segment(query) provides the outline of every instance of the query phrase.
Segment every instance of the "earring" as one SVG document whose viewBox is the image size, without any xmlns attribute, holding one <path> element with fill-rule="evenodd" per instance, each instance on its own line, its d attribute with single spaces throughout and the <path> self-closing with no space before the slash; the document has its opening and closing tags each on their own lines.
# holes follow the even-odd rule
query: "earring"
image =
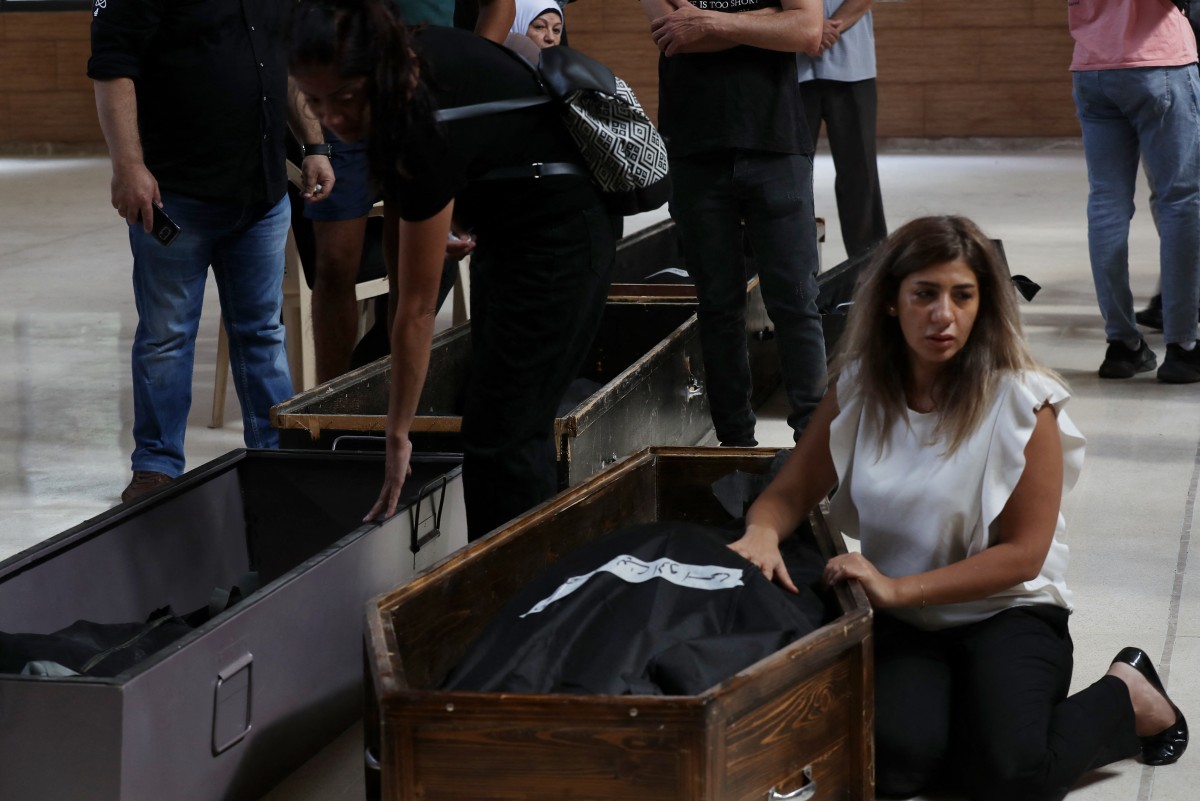
<svg viewBox="0 0 1200 801">
<path fill-rule="evenodd" d="M 894 306 L 888 306 L 887 309 L 888 314 L 893 315 L 897 313 L 896 307 Z"/>
</svg>

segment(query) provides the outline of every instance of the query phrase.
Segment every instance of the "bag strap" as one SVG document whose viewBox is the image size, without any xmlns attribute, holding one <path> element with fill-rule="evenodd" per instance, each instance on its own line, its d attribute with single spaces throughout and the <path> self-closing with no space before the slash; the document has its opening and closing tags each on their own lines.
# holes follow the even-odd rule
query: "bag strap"
<svg viewBox="0 0 1200 801">
<path fill-rule="evenodd" d="M 449 122 L 462 119 L 493 114 L 546 104 L 553 102 L 552 98 L 546 95 L 521 98 L 515 98 L 454 107 L 446 109 L 440 109 L 436 114 L 438 121 Z"/>
<path fill-rule="evenodd" d="M 539 63 L 534 65 L 520 54 L 498 43 L 491 43 L 519 63 L 532 74 L 545 94 L 455 107 L 437 111 L 437 119 L 444 122 L 497 113 L 556 102 L 565 102 L 575 92 L 581 90 L 595 91 L 610 96 L 616 93 L 616 78 L 607 66 L 578 51 L 562 45 L 542 50 L 539 55 Z"/>
</svg>

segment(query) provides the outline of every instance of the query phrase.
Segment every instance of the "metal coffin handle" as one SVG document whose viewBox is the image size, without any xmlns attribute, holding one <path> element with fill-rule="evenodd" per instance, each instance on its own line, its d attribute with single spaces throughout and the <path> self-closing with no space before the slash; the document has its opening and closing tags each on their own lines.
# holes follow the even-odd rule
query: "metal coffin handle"
<svg viewBox="0 0 1200 801">
<path fill-rule="evenodd" d="M 409 508 L 410 526 L 410 551 L 415 555 L 428 543 L 440 536 L 440 528 L 449 481 L 448 476 L 444 475 L 435 478 L 427 483 L 421 488 L 418 498 Z M 432 520 L 432 527 L 423 535 L 418 532 L 421 522 L 421 504 L 427 498 L 429 502 L 430 514 L 425 520 Z"/>
<path fill-rule="evenodd" d="M 703 397 L 705 391 L 703 383 L 696 376 L 692 369 L 691 356 L 685 355 L 683 359 L 683 365 L 684 371 L 687 377 L 684 394 L 685 402 L 689 403 Z"/>
<path fill-rule="evenodd" d="M 774 787 L 769 791 L 767 797 L 768 801 L 807 801 L 815 797 L 817 789 L 816 783 L 812 776 L 812 764 L 803 767 L 802 773 L 807 782 L 803 786 L 789 793 L 780 793 Z"/>
<path fill-rule="evenodd" d="M 340 435 L 334 439 L 331 447 L 331 451 L 339 451 L 339 446 L 345 443 L 349 444 L 353 443 L 370 444 L 374 446 L 385 445 L 385 437 L 373 435 L 348 435 Z M 375 447 L 372 452 L 378 452 L 378 447 Z"/>
<path fill-rule="evenodd" d="M 247 652 L 241 655 L 218 673 L 215 681 L 212 743 L 213 756 L 219 755 L 243 739 L 249 732 L 252 726 L 253 669 L 253 655 Z"/>
</svg>

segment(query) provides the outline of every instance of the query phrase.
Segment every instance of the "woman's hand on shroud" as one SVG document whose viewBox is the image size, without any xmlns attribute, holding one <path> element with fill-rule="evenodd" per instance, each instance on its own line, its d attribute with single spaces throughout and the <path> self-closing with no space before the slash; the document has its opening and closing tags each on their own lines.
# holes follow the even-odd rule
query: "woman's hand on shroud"
<svg viewBox="0 0 1200 801">
<path fill-rule="evenodd" d="M 751 526 L 741 538 L 728 546 L 731 549 L 748 560 L 769 580 L 778 582 L 783 588 L 792 593 L 799 593 L 789 574 L 779 548 L 779 537 L 772 531 Z"/>
</svg>

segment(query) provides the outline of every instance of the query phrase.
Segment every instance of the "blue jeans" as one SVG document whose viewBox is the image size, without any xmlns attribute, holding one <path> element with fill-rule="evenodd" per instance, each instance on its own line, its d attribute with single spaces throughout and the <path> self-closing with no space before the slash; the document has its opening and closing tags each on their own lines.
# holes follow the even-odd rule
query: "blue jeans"
<svg viewBox="0 0 1200 801">
<path fill-rule="evenodd" d="M 286 197 L 265 211 L 203 201 L 164 191 L 163 208 L 182 230 L 171 246 L 163 247 L 139 226 L 130 226 L 134 296 L 139 319 L 132 350 L 134 414 L 132 467 L 136 471 L 156 471 L 175 477 L 184 471 L 184 438 L 190 406 L 195 344 L 209 264 L 213 267 L 228 339 L 234 383 L 243 411 L 245 444 L 249 447 L 278 447 L 278 435 L 268 419 L 271 407 L 293 395 L 281 321 L 284 251 L 291 210 Z"/>
<path fill-rule="evenodd" d="M 1129 223 L 1134 213 L 1135 180 L 1140 155 L 1154 196 L 1160 243 L 1160 267 L 1165 343 L 1184 343 L 1196 339 L 1197 307 L 1200 297 L 1200 77 L 1195 64 L 1183 66 L 1074 72 L 1074 97 L 1082 130 L 1090 189 L 1087 209 L 1089 253 L 1098 302 L 1105 321 L 1106 340 L 1135 344 L 1141 339 L 1134 317 L 1134 305 L 1129 283 L 1128 256 Z"/>
<path fill-rule="evenodd" d="M 826 377 L 826 357 L 820 316 L 816 308 L 818 259 L 812 179 L 812 157 L 730 149 L 670 160 L 673 189 L 669 210 L 682 236 L 684 258 L 698 292 L 700 333 L 710 407 L 718 440 L 728 444 L 747 444 L 753 441 L 756 421 L 751 405 L 752 384 L 745 323 L 746 285 L 742 226 L 754 254 L 767 313 L 774 325 L 784 387 L 790 403 L 789 423 L 797 439 L 823 394 Z"/>
</svg>

